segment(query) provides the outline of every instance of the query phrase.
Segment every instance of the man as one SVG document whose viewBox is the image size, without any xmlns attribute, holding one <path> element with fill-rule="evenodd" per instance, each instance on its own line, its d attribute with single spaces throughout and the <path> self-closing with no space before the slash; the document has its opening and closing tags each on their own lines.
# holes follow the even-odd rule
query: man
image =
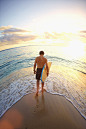
<svg viewBox="0 0 86 129">
<path fill-rule="evenodd" d="M 44 52 L 42 51 L 40 51 L 39 54 L 41 56 L 36 57 L 34 65 L 34 74 L 36 74 L 37 84 L 37 91 L 36 96 L 38 96 L 39 86 L 39 81 L 40 79 L 43 66 L 46 64 L 47 72 L 47 77 L 49 73 L 48 65 L 47 64 L 47 60 L 44 56 Z M 45 82 L 41 83 L 42 87 L 42 93 L 43 91 L 44 83 Z M 35 70 L 36 68 L 36 63 L 37 65 L 37 71 Z"/>
</svg>

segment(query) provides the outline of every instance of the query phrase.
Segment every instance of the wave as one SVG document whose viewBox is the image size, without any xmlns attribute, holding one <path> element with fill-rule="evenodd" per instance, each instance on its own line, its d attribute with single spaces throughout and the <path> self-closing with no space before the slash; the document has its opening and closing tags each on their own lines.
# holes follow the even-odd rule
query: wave
<svg viewBox="0 0 86 129">
<path fill-rule="evenodd" d="M 46 90 L 48 92 L 52 94 L 56 94 L 61 95 L 63 96 L 73 104 L 85 119 L 86 119 L 86 105 L 85 98 L 83 94 L 78 87 L 78 85 L 71 81 L 68 81 L 67 79 L 60 75 L 55 73 L 50 73 L 49 77 L 46 79 L 44 87 Z M 29 94 L 30 93 L 36 92 L 36 80 L 34 75 L 30 75 L 32 76 L 27 76 L 19 79 L 10 84 L 8 88 L 7 89 L 3 89 L 0 93 L 0 117 L 14 104 L 19 100 L 25 95 Z M 40 86 L 41 88 L 41 83 Z"/>
<path fill-rule="evenodd" d="M 54 62 L 52 63 L 57 65 L 69 67 L 80 72 L 84 74 L 86 74 L 86 63 L 84 62 L 82 62 L 78 60 L 73 60 L 75 59 L 70 60 L 63 58 L 62 58 L 55 56 L 46 56 L 46 58 L 50 59 L 51 62 Z"/>
<path fill-rule="evenodd" d="M 86 72 L 81 71 L 76 69 L 73 69 L 84 74 L 86 74 Z"/>
<path fill-rule="evenodd" d="M 39 47 L 34 46 L 35 49 L 33 49 L 33 44 L 31 48 L 31 45 L 27 46 L 25 46 L 14 48 L 13 48 L 6 50 L 0 52 L 0 76 L 1 74 L 0 79 L 1 79 L 10 74 L 16 70 L 18 70 L 24 68 L 32 67 L 33 66 L 36 54 L 37 53 L 32 50 L 38 49 L 37 50 L 38 52 L 39 48 Z M 52 52 L 47 49 L 49 49 L 47 45 L 46 50 L 49 52 L 47 56 L 46 54 L 45 57 L 49 60 L 47 61 L 51 61 L 52 63 L 52 64 L 63 66 L 69 67 L 83 73 L 83 74 L 86 73 L 86 63 L 82 62 L 78 60 L 71 59 L 66 58 L 66 55 L 64 58 L 64 54 L 62 57 L 59 53 L 56 53 L 56 55 Z M 50 49 L 52 47 L 51 45 Z"/>
</svg>

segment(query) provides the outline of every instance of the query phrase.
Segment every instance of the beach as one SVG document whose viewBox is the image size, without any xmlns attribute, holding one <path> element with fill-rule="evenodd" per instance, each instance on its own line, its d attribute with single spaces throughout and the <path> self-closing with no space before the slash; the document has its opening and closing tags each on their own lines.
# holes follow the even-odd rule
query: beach
<svg viewBox="0 0 86 129">
<path fill-rule="evenodd" d="M 23 0 L 0 0 L 0 63 L 0 129 L 86 129 L 86 0 Z M 43 75 L 44 70 L 47 72 L 47 76 Z M 47 66 L 47 64 L 51 64 L 50 69 Z M 43 76 L 47 78 L 44 81 L 42 78 Z M 37 81 L 37 76 L 41 74 L 41 75 Z M 42 70 L 40 74 L 38 68 Z M 39 79 L 41 80 L 38 82 Z M 44 69 L 47 68 L 47 70 Z"/>
<path fill-rule="evenodd" d="M 86 64 L 83 59 L 83 61 L 77 58 L 75 59 L 67 55 L 67 56 L 63 53 L 62 55 L 63 49 L 62 47 L 54 46 L 26 46 L 28 47 L 23 47 L 15 48 L 3 51 L 0 52 L 0 61 L 1 59 L 0 66 L 0 129 L 37 129 L 35 128 L 42 129 L 85 129 L 86 127 Z M 44 88 L 45 89 L 44 94 L 42 94 L 41 89 L 41 83 L 40 81 L 39 90 L 39 96 L 35 98 L 36 90 L 37 90 L 36 83 L 36 78 L 33 72 L 33 67 L 35 58 L 38 56 L 38 53 L 41 48 L 46 52 L 45 56 L 48 60 L 48 62 L 52 62 L 52 63 L 49 74 L 45 81 Z M 51 52 L 52 47 L 54 51 Z"/>
<path fill-rule="evenodd" d="M 23 98 L 12 106 L 0 119 L 0 129 L 64 129 L 86 129 L 86 121 L 72 104 L 62 96 L 58 95 L 53 95 L 45 91 L 42 93 L 43 92 L 39 92 L 39 96 L 37 97 L 35 97 L 35 93 L 32 93 L 23 97 Z"/>
</svg>

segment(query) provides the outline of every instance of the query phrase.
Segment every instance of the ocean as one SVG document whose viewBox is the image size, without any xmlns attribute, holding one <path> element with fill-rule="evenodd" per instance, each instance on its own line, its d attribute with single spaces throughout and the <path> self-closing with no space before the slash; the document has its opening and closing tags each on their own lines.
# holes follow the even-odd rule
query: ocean
<svg viewBox="0 0 86 129">
<path fill-rule="evenodd" d="M 23 96 L 31 93 L 36 92 L 36 81 L 35 76 L 33 72 L 33 68 L 34 62 L 36 57 L 39 56 L 39 51 L 42 50 L 45 52 L 45 57 L 47 58 L 48 62 L 52 62 L 52 63 L 49 75 L 45 81 L 44 87 L 46 91 L 52 94 L 55 94 L 64 96 L 67 100 L 71 102 L 84 118 L 86 119 L 86 64 L 85 60 L 86 56 L 86 52 L 84 50 L 84 55 L 81 57 L 77 55 L 77 51 L 76 49 L 76 53 L 71 52 L 67 53 L 68 47 L 57 46 L 47 45 L 28 45 L 30 46 L 26 46 L 8 49 L 6 50 L 0 51 L 0 117 L 14 104 L 20 100 Z M 40 84 L 40 88 L 39 92 L 41 89 L 41 81 Z"/>
</svg>

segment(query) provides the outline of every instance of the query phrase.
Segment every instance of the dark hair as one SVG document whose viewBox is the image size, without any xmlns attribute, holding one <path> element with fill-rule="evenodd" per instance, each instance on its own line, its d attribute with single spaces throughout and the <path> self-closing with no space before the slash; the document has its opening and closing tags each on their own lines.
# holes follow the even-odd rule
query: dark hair
<svg viewBox="0 0 86 129">
<path fill-rule="evenodd" d="M 40 51 L 39 54 L 40 55 L 44 55 L 44 51 Z"/>
</svg>

